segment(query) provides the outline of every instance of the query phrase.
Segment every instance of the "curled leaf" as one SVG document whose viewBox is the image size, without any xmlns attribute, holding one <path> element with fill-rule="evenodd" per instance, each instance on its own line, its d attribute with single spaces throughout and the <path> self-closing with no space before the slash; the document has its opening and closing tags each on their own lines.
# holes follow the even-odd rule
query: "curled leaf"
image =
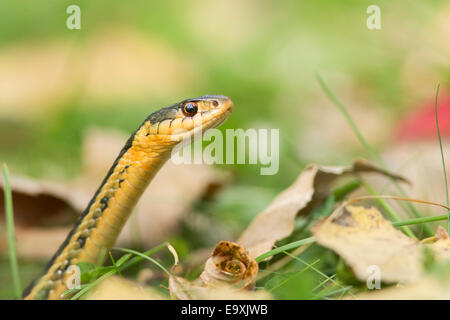
<svg viewBox="0 0 450 320">
<path fill-rule="evenodd" d="M 250 257 L 244 247 L 236 243 L 227 241 L 220 241 L 214 249 L 209 259 L 206 261 L 204 270 L 198 279 L 192 282 L 180 277 L 172 275 L 169 279 L 169 288 L 170 294 L 173 299 L 187 300 L 196 299 L 271 299 L 270 295 L 261 290 L 256 291 L 244 290 L 253 288 L 258 270 L 258 263 L 251 257 Z"/>
<path fill-rule="evenodd" d="M 254 259 L 250 257 L 244 248 L 239 244 L 227 241 L 221 241 L 216 246 L 211 256 L 207 261 L 205 265 L 205 268 L 200 277 L 206 285 L 210 285 L 223 283 L 228 284 L 237 284 L 244 288 L 250 288 L 253 286 L 256 275 L 258 271 L 258 264 Z"/>
</svg>

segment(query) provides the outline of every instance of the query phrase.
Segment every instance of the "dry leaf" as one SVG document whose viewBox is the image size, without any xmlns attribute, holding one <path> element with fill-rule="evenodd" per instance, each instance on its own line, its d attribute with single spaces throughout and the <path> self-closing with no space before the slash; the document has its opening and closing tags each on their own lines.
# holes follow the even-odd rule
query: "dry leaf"
<svg viewBox="0 0 450 320">
<path fill-rule="evenodd" d="M 169 288 L 172 299 L 185 300 L 268 300 L 273 299 L 269 292 L 262 290 L 251 291 L 249 290 L 243 290 L 227 285 L 221 285 L 213 287 L 204 287 L 194 282 L 190 282 L 183 278 L 173 276 L 169 278 Z"/>
<path fill-rule="evenodd" d="M 374 207 L 368 208 L 356 206 L 347 206 L 337 216 L 332 216 L 317 223 L 311 230 L 318 243 L 337 252 L 353 270 L 357 278 L 361 280 L 366 280 L 368 276 L 368 266 L 376 265 L 380 270 L 382 279 L 386 282 L 406 282 L 416 280 L 422 271 L 420 244 L 415 240 L 408 237 L 393 227 L 389 221 L 384 219 L 379 211 Z"/>
<path fill-rule="evenodd" d="M 118 276 L 113 276 L 108 278 L 96 285 L 94 289 L 87 294 L 86 299 L 89 300 L 161 300 L 165 298 L 160 294 L 148 287 L 143 287 L 138 284 Z"/>
<path fill-rule="evenodd" d="M 221 241 L 216 246 L 210 258 L 206 261 L 205 268 L 200 277 L 203 281 L 205 285 L 216 285 L 222 283 L 236 285 L 237 283 L 240 287 L 249 288 L 253 287 L 256 276 L 258 272 L 258 264 L 254 259 L 250 257 L 243 247 L 236 243 L 225 241 Z"/>
<path fill-rule="evenodd" d="M 313 164 L 308 166 L 297 179 L 294 184 L 277 196 L 269 206 L 254 219 L 250 225 L 243 233 L 237 241 L 245 247 L 250 252 L 250 256 L 255 257 L 270 250 L 276 242 L 288 236 L 294 229 L 294 221 L 297 215 L 304 215 L 309 213 L 313 207 L 322 202 L 326 197 L 333 182 L 338 178 L 345 175 L 369 172 L 377 173 L 398 180 L 406 181 L 404 178 L 387 172 L 364 160 L 358 158 L 351 167 L 337 167 L 321 166 Z"/>
<path fill-rule="evenodd" d="M 370 300 L 450 300 L 450 286 L 447 282 L 443 282 L 430 276 L 422 278 L 416 282 L 411 284 L 401 285 L 380 290 L 374 290 L 370 292 L 365 292 L 352 297 L 346 297 L 347 299 Z"/>
<path fill-rule="evenodd" d="M 170 295 L 172 299 L 183 300 L 188 300 L 199 299 L 198 296 L 206 296 L 205 292 L 206 292 L 207 288 L 201 285 L 187 280 L 181 277 L 175 276 L 170 276 L 169 281 L 169 289 Z"/>
<path fill-rule="evenodd" d="M 249 289 L 253 288 L 258 270 L 258 263 L 252 258 L 251 258 L 243 247 L 236 243 L 226 241 L 222 241 L 217 244 L 212 253 L 210 258 L 206 261 L 204 270 L 198 279 L 193 282 L 190 282 L 180 277 L 171 276 L 169 280 L 169 289 L 172 298 L 183 300 L 196 299 L 212 299 L 212 295 L 219 299 L 217 295 L 223 295 L 223 298 L 228 298 L 240 299 L 233 295 L 237 295 L 243 299 L 249 299 L 252 297 L 245 294 L 243 289 Z"/>
<path fill-rule="evenodd" d="M 424 248 L 431 248 L 435 254 L 436 260 L 442 261 L 450 258 L 450 239 L 441 239 L 430 245 L 421 243 L 415 239 L 410 238 L 392 226 L 388 220 L 384 219 L 380 212 L 375 207 L 367 208 L 359 206 L 347 206 L 340 212 L 318 222 L 312 229 L 313 234 L 319 244 L 333 250 L 343 258 L 352 269 L 356 277 L 362 281 L 366 281 L 371 272 L 369 266 L 377 266 L 380 271 L 381 280 L 385 282 L 414 282 L 423 274 Z"/>
<path fill-rule="evenodd" d="M 22 226 L 56 226 L 74 222 L 77 217 L 76 213 L 80 208 L 70 190 L 65 184 L 51 181 L 39 180 L 11 175 L 10 182 L 12 192 L 14 213 L 14 218 L 16 223 Z M 0 215 L 4 216 L 3 179 L 0 179 Z"/>
<path fill-rule="evenodd" d="M 440 262 L 446 260 L 450 259 L 450 240 L 446 231 L 443 227 L 439 226 L 436 231 L 436 237 L 437 241 L 434 243 L 429 245 L 429 248 L 432 249 L 435 255 L 435 259 Z"/>
<path fill-rule="evenodd" d="M 12 192 L 15 225 L 16 229 L 17 248 L 18 256 L 35 259 L 45 259 L 49 257 L 57 250 L 59 245 L 63 242 L 70 229 L 70 225 L 76 221 L 80 208 L 74 196 L 66 185 L 50 181 L 32 179 L 24 177 L 10 176 L 10 181 Z M 2 228 L 0 232 L 0 252 L 8 252 L 7 244 L 6 229 Z M 4 217 L 3 178 L 0 181 L 0 217 Z"/>
</svg>

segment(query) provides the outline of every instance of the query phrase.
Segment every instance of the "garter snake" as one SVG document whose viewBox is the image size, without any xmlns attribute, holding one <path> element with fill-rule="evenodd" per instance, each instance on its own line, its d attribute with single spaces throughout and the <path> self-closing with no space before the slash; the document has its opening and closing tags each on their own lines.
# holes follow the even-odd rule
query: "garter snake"
<svg viewBox="0 0 450 320">
<path fill-rule="evenodd" d="M 86 262 L 97 263 L 100 252 L 111 248 L 136 203 L 147 186 L 160 168 L 170 156 L 173 149 L 188 139 L 194 138 L 208 129 L 217 127 L 225 121 L 233 110 L 233 103 L 228 97 L 217 95 L 207 95 L 196 98 L 188 99 L 163 108 L 151 114 L 137 129 L 131 136 L 123 148 L 86 208 L 71 231 L 38 278 L 32 282 L 23 294 L 25 299 L 63 299 L 62 294 L 68 290 L 66 282 L 70 276 L 68 268 L 75 265 L 79 262 Z"/>
</svg>

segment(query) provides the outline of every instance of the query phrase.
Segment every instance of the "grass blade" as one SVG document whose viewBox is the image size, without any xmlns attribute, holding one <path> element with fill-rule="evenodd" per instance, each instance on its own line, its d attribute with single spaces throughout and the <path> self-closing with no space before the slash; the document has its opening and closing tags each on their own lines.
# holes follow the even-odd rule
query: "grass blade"
<svg viewBox="0 0 450 320">
<path fill-rule="evenodd" d="M 321 87 L 330 99 L 341 112 L 344 116 L 362 145 L 363 145 L 370 154 L 373 159 L 380 165 L 382 169 L 387 170 L 387 167 L 382 159 L 378 153 L 367 141 L 364 137 L 356 124 L 349 113 L 347 109 L 337 98 L 325 82 L 321 76 L 317 72 L 316 77 Z M 417 210 L 412 204 L 406 202 L 406 205 L 417 218 L 421 217 L 420 213 Z M 397 182 L 393 181 L 394 184 L 402 196 L 406 197 L 406 193 L 404 190 Z M 433 233 L 431 229 L 428 225 L 424 225 L 425 232 L 429 235 L 432 235 Z M 385 207 L 389 207 L 386 203 Z"/>
<path fill-rule="evenodd" d="M 315 242 L 317 240 L 313 237 L 309 237 L 304 239 L 293 242 L 280 247 L 276 248 L 258 256 L 255 259 L 258 263 L 265 259 L 269 257 L 285 251 L 288 250 L 299 247 L 303 245 L 304 245 Z"/>
<path fill-rule="evenodd" d="M 11 189 L 9 181 L 9 171 L 7 166 L 4 162 L 3 167 L 4 189 L 5 215 L 6 217 L 7 230 L 8 234 L 8 250 L 11 269 L 15 296 L 17 299 L 21 299 L 22 295 L 17 258 L 15 239 L 14 221 Z"/>
<path fill-rule="evenodd" d="M 391 222 L 394 227 L 399 227 L 409 225 L 421 224 L 431 222 L 443 221 L 448 219 L 448 214 L 443 214 L 445 215 L 440 215 L 428 217 L 414 218 L 415 219 L 404 220 L 395 222 Z"/>
<path fill-rule="evenodd" d="M 370 145 L 364 137 L 354 121 L 349 113 L 347 109 L 337 98 L 322 78 L 318 73 L 316 76 L 318 80 L 320 85 L 325 92 L 329 98 L 338 108 L 344 116 L 351 127 L 354 133 L 357 137 L 360 142 L 366 149 L 370 154 L 372 158 L 380 164 L 384 163 L 376 150 Z"/>
<path fill-rule="evenodd" d="M 82 285 L 82 289 L 71 298 L 71 300 L 76 300 L 78 299 L 88 292 L 97 285 L 97 284 L 115 274 L 119 271 L 122 271 L 134 265 L 144 259 L 144 255 L 147 259 L 148 256 L 153 254 L 170 245 L 166 242 L 165 242 L 143 253 L 139 253 L 138 256 L 131 258 L 132 253 L 128 253 L 125 258 L 121 257 L 117 263 L 117 267 L 103 274 L 98 278 L 94 281 L 88 284 Z M 113 248 L 110 250 L 114 250 L 125 251 L 120 248 Z M 73 293 L 73 291 L 69 292 L 69 290 L 64 293 L 65 294 Z"/>
<path fill-rule="evenodd" d="M 142 258 L 148 260 L 153 263 L 157 266 L 168 275 L 171 276 L 171 273 L 162 265 L 159 262 L 145 254 L 134 250 L 123 248 L 114 248 L 115 250 L 133 254 Z"/>
<path fill-rule="evenodd" d="M 445 161 L 443 150 L 442 142 L 439 125 L 438 116 L 437 106 L 438 104 L 438 95 L 440 86 L 439 82 L 436 89 L 435 102 L 435 110 L 436 124 L 439 143 L 443 169 L 444 179 L 445 185 L 446 201 L 446 205 L 449 206 L 449 199 L 448 186 Z M 448 219 L 447 217 L 448 223 L 448 232 L 450 232 L 450 210 L 448 210 Z"/>
<path fill-rule="evenodd" d="M 381 207 L 385 210 L 394 222 L 394 223 L 400 221 L 400 219 L 394 211 L 388 206 L 386 202 L 381 199 L 376 199 L 376 200 Z M 407 227 L 405 225 L 401 227 L 401 228 L 403 232 L 412 238 L 416 238 L 412 231 Z M 364 185 L 367 191 L 371 194 L 375 196 L 377 195 L 374 189 L 368 184 L 364 182 Z"/>
</svg>

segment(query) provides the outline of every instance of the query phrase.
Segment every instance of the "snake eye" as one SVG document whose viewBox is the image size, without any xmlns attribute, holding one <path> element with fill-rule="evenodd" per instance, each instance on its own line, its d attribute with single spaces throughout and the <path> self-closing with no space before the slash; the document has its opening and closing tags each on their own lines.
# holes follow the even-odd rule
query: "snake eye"
<svg viewBox="0 0 450 320">
<path fill-rule="evenodd" d="M 183 107 L 183 112 L 185 116 L 193 117 L 197 112 L 198 111 L 198 107 L 196 103 L 194 102 L 187 102 Z"/>
</svg>

